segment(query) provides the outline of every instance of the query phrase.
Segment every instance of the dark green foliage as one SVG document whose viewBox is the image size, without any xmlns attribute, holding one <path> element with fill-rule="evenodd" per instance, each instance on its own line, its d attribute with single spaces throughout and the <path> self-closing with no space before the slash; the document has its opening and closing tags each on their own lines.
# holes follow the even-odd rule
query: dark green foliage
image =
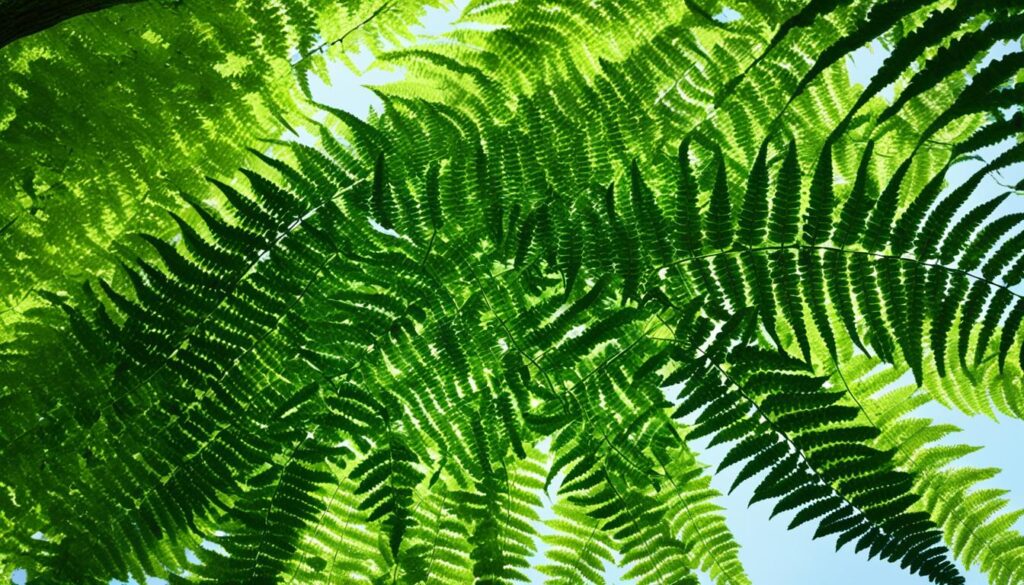
<svg viewBox="0 0 1024 585">
<path fill-rule="evenodd" d="M 392 196 L 390 185 L 387 179 L 384 155 L 379 153 L 374 166 L 373 179 L 370 205 L 373 215 L 384 229 L 392 230 L 394 226 L 395 205 Z"/>
<path fill-rule="evenodd" d="M 795 142 L 791 141 L 786 150 L 785 158 L 778 172 L 771 209 L 769 239 L 780 244 L 787 244 L 796 240 L 801 202 L 801 175 Z"/>
<path fill-rule="evenodd" d="M 824 391 L 822 378 L 814 377 L 800 361 L 749 345 L 749 319 L 742 314 L 732 318 L 707 345 L 702 338 L 709 327 L 700 325 L 700 319 L 677 329 L 688 378 L 673 379 L 685 385 L 675 416 L 685 416 L 700 409 L 693 435 L 725 434 L 738 441 L 723 460 L 722 466 L 743 464 L 732 487 L 762 472 L 769 470 L 754 492 L 753 501 L 779 498 L 772 515 L 796 509 L 790 528 L 821 518 L 815 537 L 838 533 L 837 548 L 856 540 L 858 550 L 866 549 L 940 582 L 957 581 L 956 568 L 942 556 L 942 547 L 931 548 L 942 538 L 926 515 L 908 511 L 917 498 L 906 493 L 913 476 L 893 470 L 892 454 L 850 442 L 850 437 L 871 437 L 878 433 L 875 428 L 857 425 L 858 407 L 842 404 L 846 392 Z M 700 366 L 695 368 L 688 365 L 694 359 Z"/>
<path fill-rule="evenodd" d="M 747 585 L 736 543 L 715 503 L 714 475 L 696 458 L 701 445 L 728 446 L 717 470 L 729 469 L 788 522 L 944 585 L 964 583 L 954 562 L 979 562 L 996 584 L 1020 583 L 1021 541 L 997 492 L 973 487 L 985 473 L 946 466 L 966 449 L 934 444 L 948 429 L 908 416 L 916 405 L 933 399 L 968 412 L 1024 417 L 1018 382 L 1024 357 L 1020 214 L 1004 214 L 1006 194 L 971 203 L 991 175 L 1023 160 L 1019 141 L 959 185 L 948 185 L 955 165 L 1000 140 L 1020 138 L 1020 115 L 999 110 L 1013 103 L 1023 61 L 1013 55 L 979 67 L 988 46 L 1019 31 L 1020 6 L 967 0 L 943 10 L 918 2 L 747 2 L 739 21 L 718 23 L 708 2 L 570 2 L 551 12 L 524 2 L 471 4 L 462 18 L 486 26 L 464 27 L 441 41 L 378 54 L 378 65 L 403 67 L 405 80 L 375 89 L 385 107 L 366 118 L 325 107 L 333 121 L 314 122 L 316 147 L 275 140 L 250 152 L 258 168 L 228 179 L 230 164 L 192 195 L 161 193 L 167 233 L 144 216 L 113 229 L 138 235 L 101 248 L 122 268 L 78 274 L 68 262 L 69 287 L 44 286 L 5 321 L 0 348 L 0 527 L 0 565 L 27 568 L 32 583 L 106 583 L 112 578 L 158 576 L 180 583 L 508 583 L 545 575 L 554 583 L 603 583 L 605 563 L 619 563 L 635 583 L 697 583 L 702 571 L 718 585 Z M 315 14 L 252 5 L 260 51 L 316 49 Z M 395 1 L 353 11 L 359 37 L 379 49 L 387 32 L 423 7 Z M 892 50 L 865 92 L 848 83 L 843 56 L 876 39 Z M 898 94 L 890 105 L 872 97 L 892 82 Z M 888 388 L 905 371 L 915 376 L 914 388 Z"/>
<path fill-rule="evenodd" d="M 769 143 L 766 139 L 762 144 L 751 169 L 744 198 L 743 208 L 739 218 L 739 241 L 748 247 L 757 247 L 763 242 L 766 234 L 766 225 L 768 218 L 768 186 L 769 182 L 766 157 L 768 152 Z"/>
<path fill-rule="evenodd" d="M 721 152 L 715 151 L 715 172 L 714 187 L 711 194 L 709 206 L 704 221 L 704 232 L 707 237 L 707 242 L 711 250 L 724 250 L 730 247 L 733 240 L 731 207 L 727 176 Z"/>
<path fill-rule="evenodd" d="M 703 247 L 701 236 L 698 201 L 698 190 L 689 159 L 690 141 L 688 138 L 679 144 L 678 153 L 679 165 L 675 206 L 675 230 L 672 238 L 677 244 L 679 253 L 694 255 L 700 253 Z"/>
</svg>

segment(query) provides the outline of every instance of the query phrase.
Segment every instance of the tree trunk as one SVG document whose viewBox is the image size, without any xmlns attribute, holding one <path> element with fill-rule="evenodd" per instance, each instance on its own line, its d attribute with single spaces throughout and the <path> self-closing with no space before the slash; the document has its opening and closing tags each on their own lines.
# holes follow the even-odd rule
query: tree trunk
<svg viewBox="0 0 1024 585">
<path fill-rule="evenodd" d="M 18 39 L 46 29 L 72 17 L 117 5 L 137 2 L 141 0 L 0 0 L 0 49 Z"/>
</svg>

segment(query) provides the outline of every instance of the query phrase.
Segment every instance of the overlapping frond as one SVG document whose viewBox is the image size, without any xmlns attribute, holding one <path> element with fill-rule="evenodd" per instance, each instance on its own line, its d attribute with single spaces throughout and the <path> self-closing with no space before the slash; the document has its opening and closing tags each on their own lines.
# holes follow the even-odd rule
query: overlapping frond
<svg viewBox="0 0 1024 585">
<path fill-rule="evenodd" d="M 0 318 L 4 324 L 16 322 L 20 313 L 39 304 L 32 290 L 70 288 L 85 275 L 110 277 L 117 269 L 107 245 L 139 231 L 169 238 L 176 229 L 163 210 L 188 213 L 180 194 L 204 192 L 203 175 L 215 175 L 251 162 L 245 150 L 258 140 L 296 134 L 314 113 L 301 90 L 314 75 L 329 79 L 325 56 L 341 58 L 362 45 L 376 51 L 414 38 L 408 27 L 443 2 L 401 0 L 338 2 L 319 0 L 262 1 L 198 1 L 136 2 L 94 12 L 4 47 L 0 52 L 0 206 Z"/>
<path fill-rule="evenodd" d="M 985 146 L 1019 140 L 1018 87 L 1023 62 L 1017 51 L 982 63 L 989 48 L 1019 32 L 1020 8 L 1010 2 L 736 2 L 740 20 L 720 23 L 718 3 L 470 2 L 460 27 L 444 41 L 391 49 L 380 63 L 407 67 L 405 81 L 376 89 L 386 107 L 366 120 L 325 106 L 329 122 L 312 122 L 318 145 L 275 143 L 273 152 L 252 152 L 262 169 L 215 181 L 207 199 L 165 197 L 173 235 L 132 223 L 139 237 L 114 251 L 124 266 L 115 276 L 91 270 L 84 287 L 44 293 L 4 332 L 0 477 L 0 561 L 27 569 L 33 582 L 106 582 L 113 578 L 160 576 L 178 582 L 444 583 L 525 581 L 535 567 L 554 583 L 603 582 L 611 564 L 639 583 L 696 583 L 700 571 L 720 585 L 749 583 L 694 446 L 701 439 L 731 447 L 720 467 L 738 466 L 737 484 L 756 481 L 753 497 L 830 537 L 942 584 L 963 583 L 953 559 L 980 564 L 997 583 L 1020 583 L 1019 539 L 997 493 L 976 486 L 989 472 L 949 467 L 964 449 L 933 444 L 945 429 L 910 417 L 911 406 L 928 396 L 971 413 L 1021 414 L 1021 217 L 1001 212 L 1005 196 L 977 202 L 979 186 L 1024 157 L 1016 141 L 959 184 L 947 185 L 952 169 Z M 421 6 L 388 2 L 351 8 L 355 37 L 379 50 Z M 867 89 L 850 85 L 843 57 L 876 39 L 891 49 Z M 906 369 L 924 390 L 880 391 Z M 256 35 L 261 47 L 289 45 L 266 26 Z M 951 498 L 968 502 L 969 518 L 952 514 Z M 891 104 L 875 95 L 895 81 Z M 301 47 L 318 42 L 305 30 Z"/>
<path fill-rule="evenodd" d="M 753 501 L 779 498 L 772 515 L 795 510 L 789 528 L 819 519 L 816 537 L 838 534 L 837 548 L 856 540 L 856 548 L 898 563 L 937 582 L 960 582 L 955 567 L 945 557 L 940 534 L 927 515 L 908 510 L 918 497 L 910 493 L 913 476 L 895 470 L 891 454 L 864 444 L 878 435 L 878 429 L 857 423 L 860 412 L 856 405 L 843 404 L 846 392 L 824 388 L 824 379 L 808 371 L 806 365 L 790 356 L 748 346 L 750 319 L 741 314 L 731 320 L 708 342 L 704 339 L 714 326 L 699 316 L 692 324 L 681 323 L 676 335 L 681 346 L 679 373 L 669 379 L 684 386 L 674 416 L 697 415 L 691 436 L 712 436 L 712 443 L 735 442 L 718 469 L 743 463 L 732 488 L 762 472 L 769 471 L 754 491 Z"/>
<path fill-rule="evenodd" d="M 901 468 L 914 471 L 916 478 L 916 491 L 923 496 L 913 507 L 929 513 L 943 531 L 953 553 L 968 568 L 977 564 L 993 583 L 1007 584 L 1020 582 L 1020 559 L 1024 551 L 1024 539 L 1014 527 L 1021 511 L 1007 509 L 1006 491 L 983 485 L 999 473 L 999 469 L 956 466 L 956 461 L 981 448 L 953 442 L 959 429 L 952 425 L 935 423 L 930 419 L 913 416 L 914 411 L 929 403 L 929 396 L 915 385 L 900 385 L 900 372 L 890 367 L 880 368 L 877 358 L 848 355 L 842 376 L 851 395 L 857 397 L 871 423 L 884 430 L 876 440 L 878 447 L 892 450 L 895 463 Z"/>
</svg>

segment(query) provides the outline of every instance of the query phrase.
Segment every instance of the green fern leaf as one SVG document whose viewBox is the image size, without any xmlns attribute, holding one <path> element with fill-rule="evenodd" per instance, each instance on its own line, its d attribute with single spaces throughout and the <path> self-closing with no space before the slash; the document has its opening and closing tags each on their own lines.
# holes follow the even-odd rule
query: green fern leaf
<svg viewBox="0 0 1024 585">
<path fill-rule="evenodd" d="M 797 235 L 801 197 L 800 171 L 795 142 L 791 141 L 787 147 L 786 155 L 778 174 L 769 223 L 769 239 L 780 244 L 787 244 L 795 241 Z"/>
</svg>

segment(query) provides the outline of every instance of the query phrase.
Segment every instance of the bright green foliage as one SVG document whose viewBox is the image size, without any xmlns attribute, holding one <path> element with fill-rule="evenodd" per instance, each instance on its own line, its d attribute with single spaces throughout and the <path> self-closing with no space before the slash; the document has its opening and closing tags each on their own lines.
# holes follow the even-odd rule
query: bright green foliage
<svg viewBox="0 0 1024 585">
<path fill-rule="evenodd" d="M 0 563 L 28 569 L 30 583 L 106 583 L 112 578 L 160 576 L 177 583 L 494 583 L 524 581 L 534 568 L 553 583 L 603 583 L 606 565 L 618 564 L 635 583 L 696 583 L 701 571 L 719 585 L 749 584 L 697 448 L 705 443 L 729 445 L 719 469 L 731 468 L 792 527 L 810 522 L 819 536 L 943 584 L 962 584 L 959 566 L 979 565 L 996 584 L 1022 584 L 1022 541 L 1000 491 L 978 484 L 994 474 L 953 465 L 970 448 L 938 443 L 951 429 L 910 415 L 928 399 L 971 413 L 1023 416 L 1024 302 L 1016 287 L 1024 277 L 1019 216 L 1000 213 L 1001 197 L 967 209 L 970 196 L 986 177 L 1024 158 L 1019 141 L 957 189 L 945 188 L 955 161 L 1021 131 L 1019 114 L 998 109 L 1016 103 L 1024 60 L 1012 55 L 981 65 L 992 43 L 1020 36 L 1021 8 L 1014 2 L 737 2 L 740 20 L 714 20 L 722 4 L 694 2 L 469 2 L 459 27 L 445 40 L 384 51 L 379 65 L 405 68 L 405 79 L 376 89 L 386 109 L 366 120 L 326 107 L 317 147 L 277 140 L 236 178 L 219 166 L 201 192 L 196 172 L 187 196 L 164 188 L 155 204 L 171 212 L 163 230 L 144 217 L 116 222 L 101 203 L 86 205 L 101 229 L 141 234 L 133 245 L 105 248 L 122 266 L 110 273 L 83 256 L 66 287 L 30 271 L 40 290 L 4 329 L 0 373 Z M 846 54 L 875 39 L 892 49 L 867 89 L 850 85 L 843 63 Z M 196 165 L 199 133 L 154 132 L 149 148 L 179 144 L 175 165 Z M 73 188 L 123 185 L 100 168 Z M 394 27 L 420 8 L 396 3 Z M 391 12 L 389 4 L 369 9 L 357 23 Z M 45 261 L 70 266 L 73 247 Z M 917 384 L 893 390 L 893 382 L 908 371 Z M 875 95 L 892 82 L 897 94 L 892 104 Z M 208 129 L 230 143 L 249 135 Z M 170 116 L 170 104 L 135 106 Z M 139 168 L 160 168 L 155 158 L 142 155 Z M 199 551 L 201 565 L 187 563 L 184 550 Z M 389 35 L 383 23 L 365 38 Z"/>
<path fill-rule="evenodd" d="M 315 112 L 302 93 L 308 83 L 307 73 L 326 76 L 324 55 L 340 57 L 363 43 L 379 51 L 384 43 L 412 40 L 407 28 L 431 2 L 392 0 L 385 11 L 374 1 L 282 0 L 259 2 L 248 0 L 160 0 L 93 13 L 17 42 L 0 51 L 0 261 L 0 309 L 4 323 L 38 303 L 31 290 L 70 287 L 87 277 L 112 274 L 116 266 L 111 241 L 130 245 L 132 232 L 154 233 L 164 237 L 176 232 L 165 210 L 183 213 L 182 193 L 198 196 L 205 191 L 202 179 L 246 162 L 245 148 L 308 125 L 302 118 Z"/>
</svg>

